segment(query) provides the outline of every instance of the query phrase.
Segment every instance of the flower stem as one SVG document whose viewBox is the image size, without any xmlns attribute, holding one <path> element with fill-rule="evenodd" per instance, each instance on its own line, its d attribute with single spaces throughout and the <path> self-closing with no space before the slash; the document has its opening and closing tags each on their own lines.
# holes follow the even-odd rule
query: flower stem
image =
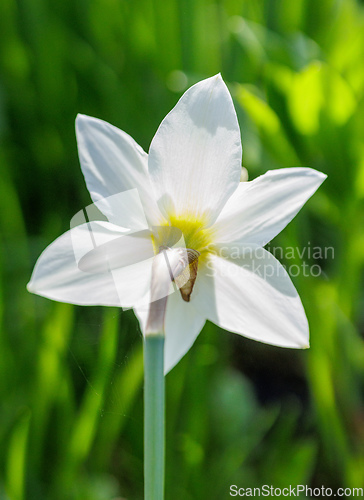
<svg viewBox="0 0 364 500">
<path fill-rule="evenodd" d="M 152 269 L 151 287 L 149 312 L 145 329 L 144 342 L 144 462 L 145 494 L 144 500 L 164 500 L 165 444 L 165 392 L 164 369 L 164 340 L 165 336 L 164 323 L 168 298 L 171 282 L 182 273 L 188 264 L 188 255 L 186 249 L 179 248 L 175 249 L 160 247 L 160 251 L 154 258 Z"/>
<path fill-rule="evenodd" d="M 144 375 L 145 379 L 144 390 L 144 467 L 145 493 L 144 500 L 164 500 L 164 478 L 165 456 L 165 393 L 164 370 L 164 336 L 162 332 L 160 335 L 149 335 L 145 336 L 144 345 Z"/>
</svg>

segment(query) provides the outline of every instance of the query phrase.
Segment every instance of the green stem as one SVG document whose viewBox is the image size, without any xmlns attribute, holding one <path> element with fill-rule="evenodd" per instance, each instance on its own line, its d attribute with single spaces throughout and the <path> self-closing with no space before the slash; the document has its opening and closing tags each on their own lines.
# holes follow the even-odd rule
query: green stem
<svg viewBox="0 0 364 500">
<path fill-rule="evenodd" d="M 144 390 L 144 459 L 145 495 L 144 500 L 164 500 L 164 477 L 165 455 L 165 393 L 164 370 L 164 337 L 162 333 L 159 335 L 146 335 L 144 343 L 144 375 L 145 379 Z"/>
</svg>

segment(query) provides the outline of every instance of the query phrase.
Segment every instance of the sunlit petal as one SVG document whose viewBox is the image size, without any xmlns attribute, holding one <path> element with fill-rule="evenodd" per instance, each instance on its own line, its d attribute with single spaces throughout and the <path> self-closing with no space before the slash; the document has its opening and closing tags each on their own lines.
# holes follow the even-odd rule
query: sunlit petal
<svg viewBox="0 0 364 500">
<path fill-rule="evenodd" d="M 37 261 L 30 281 L 28 285 L 28 290 L 39 295 L 58 301 L 82 305 L 100 305 L 130 307 L 136 301 L 140 300 L 147 292 L 150 281 L 150 269 L 153 252 L 150 236 L 128 236 L 120 227 L 104 222 L 91 222 L 72 229 L 65 233 L 46 248 Z"/>
<path fill-rule="evenodd" d="M 300 299 L 296 290 L 284 268 L 271 254 L 262 248 L 256 248 L 252 247 L 239 257 L 231 258 L 223 258 L 212 254 L 206 270 L 200 279 L 204 300 L 201 307 L 201 313 L 206 315 L 208 319 L 225 329 L 262 342 L 284 347 L 300 348 L 309 347 L 309 333 L 307 319 Z"/>
<path fill-rule="evenodd" d="M 240 177 L 242 152 L 239 126 L 231 97 L 227 88 L 220 75 L 216 75 L 193 86 L 183 95 L 175 107 L 162 122 L 151 144 L 149 155 L 149 171 L 160 209 L 167 218 L 172 215 L 182 219 L 188 215 L 197 219 L 206 219 L 213 222 L 230 196 L 238 186 Z"/>
<path fill-rule="evenodd" d="M 125 200 L 125 198 L 111 198 L 114 204 L 109 206 L 107 198 L 118 193 L 136 188 L 144 208 L 144 212 L 150 224 L 159 224 L 161 220 L 161 215 L 152 195 L 152 188 L 148 173 L 148 156 L 138 144 L 126 133 L 102 120 L 83 115 L 78 115 L 76 121 L 76 129 L 78 148 L 81 166 L 86 181 L 87 187 L 94 202 L 100 202 L 100 208 L 110 221 L 116 224 L 124 225 L 118 217 L 119 211 L 115 209 L 115 203 Z"/>
<path fill-rule="evenodd" d="M 165 333 L 166 337 L 165 342 L 165 373 L 168 373 L 180 360 L 188 351 L 191 347 L 205 324 L 206 319 L 200 312 L 200 296 L 197 286 L 192 300 L 188 303 L 183 300 L 178 290 L 168 296 L 165 320 Z M 144 332 L 150 307 L 146 307 L 144 303 L 143 306 L 134 307 L 134 310 L 139 320 L 143 332 Z"/>
<path fill-rule="evenodd" d="M 263 246 L 273 239 L 293 218 L 326 178 L 325 174 L 309 168 L 287 168 L 283 169 L 272 170 L 250 182 L 241 183 L 225 206 L 214 227 L 217 241 L 253 243 Z"/>
</svg>

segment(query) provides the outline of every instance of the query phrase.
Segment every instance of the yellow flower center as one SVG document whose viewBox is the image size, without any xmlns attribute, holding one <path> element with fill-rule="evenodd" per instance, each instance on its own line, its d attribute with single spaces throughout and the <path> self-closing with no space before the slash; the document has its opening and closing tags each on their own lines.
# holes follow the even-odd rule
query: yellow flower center
<svg viewBox="0 0 364 500">
<path fill-rule="evenodd" d="M 182 232 L 186 248 L 192 249 L 197 251 L 201 254 L 199 258 L 200 263 L 207 254 L 209 245 L 212 243 L 214 233 L 211 227 L 207 227 L 207 221 L 203 219 L 198 220 L 193 216 L 183 216 L 185 217 L 169 216 L 169 226 L 177 228 Z"/>
<path fill-rule="evenodd" d="M 198 219 L 194 216 L 190 216 L 178 217 L 173 215 L 169 217 L 169 221 L 159 226 L 154 226 L 152 240 L 155 254 L 161 251 L 161 248 L 179 246 L 187 249 L 189 264 L 185 270 L 177 277 L 174 280 L 180 290 L 181 294 L 183 300 L 189 302 L 199 268 L 207 263 L 209 248 L 214 239 L 214 231 L 208 226 L 207 219 L 203 218 Z"/>
</svg>

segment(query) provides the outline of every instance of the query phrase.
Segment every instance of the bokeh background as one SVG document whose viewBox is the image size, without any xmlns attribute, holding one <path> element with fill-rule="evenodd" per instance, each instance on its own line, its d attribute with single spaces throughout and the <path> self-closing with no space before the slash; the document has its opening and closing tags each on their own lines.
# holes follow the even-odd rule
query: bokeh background
<svg viewBox="0 0 364 500">
<path fill-rule="evenodd" d="M 292 166 L 310 166 L 328 174 L 328 180 L 270 247 L 334 248 L 327 258 L 295 252 L 293 260 L 283 255 L 283 264 L 321 265 L 321 275 L 292 277 L 303 301 L 311 327 L 311 350 L 302 351 L 274 348 L 230 334 L 208 323 L 190 352 L 167 377 L 167 447 L 166 498 L 170 500 L 220 500 L 228 497 L 231 483 L 242 487 L 306 485 L 313 487 L 364 487 L 364 314 L 363 273 L 364 251 L 364 2 L 350 0 L 0 0 L 0 218 L 1 222 L 0 285 L 0 498 L 10 500 L 102 500 L 143 498 L 142 338 L 133 311 L 58 304 L 27 293 L 25 287 L 39 252 L 68 228 L 71 217 L 90 202 L 78 163 L 73 121 L 78 111 L 101 118 L 130 133 L 146 151 L 160 122 L 186 88 L 197 81 L 221 71 L 233 96 L 242 132 L 245 165 L 252 179 L 269 169 Z"/>
</svg>

